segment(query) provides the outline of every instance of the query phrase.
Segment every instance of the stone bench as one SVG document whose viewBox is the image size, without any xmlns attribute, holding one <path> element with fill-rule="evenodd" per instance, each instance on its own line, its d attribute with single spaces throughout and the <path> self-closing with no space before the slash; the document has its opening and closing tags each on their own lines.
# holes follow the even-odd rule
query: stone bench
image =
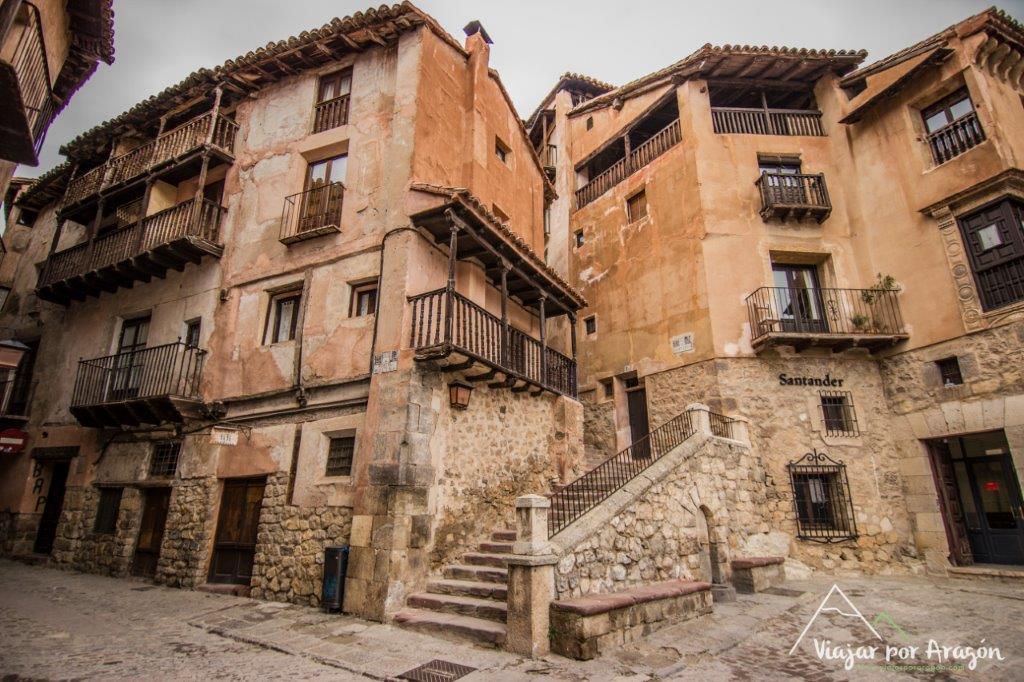
<svg viewBox="0 0 1024 682">
<path fill-rule="evenodd" d="M 671 621 L 685 620 L 712 612 L 711 583 L 680 580 L 672 580 L 641 586 L 630 590 L 606 594 L 595 594 L 567 600 L 553 601 L 550 606 L 551 648 L 555 653 L 580 660 L 589 660 L 596 657 L 602 650 L 637 640 Z"/>
<path fill-rule="evenodd" d="M 732 584 L 739 593 L 751 593 L 760 592 L 784 582 L 783 557 L 752 557 L 750 558 L 738 558 L 731 561 L 732 575 Z"/>
</svg>

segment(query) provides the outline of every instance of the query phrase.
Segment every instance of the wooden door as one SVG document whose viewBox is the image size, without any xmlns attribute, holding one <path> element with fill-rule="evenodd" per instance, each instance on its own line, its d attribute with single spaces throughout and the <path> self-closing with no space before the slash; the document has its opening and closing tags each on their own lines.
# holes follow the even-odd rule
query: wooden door
<svg viewBox="0 0 1024 682">
<path fill-rule="evenodd" d="M 124 321 L 122 325 L 117 354 L 113 360 L 114 365 L 111 398 L 116 401 L 132 399 L 139 395 L 141 379 L 143 371 L 144 351 L 147 343 L 150 318 L 147 316 Z"/>
<path fill-rule="evenodd" d="M 828 331 L 817 273 L 816 266 L 809 265 L 773 264 L 773 279 L 776 299 L 775 308 L 779 315 L 783 331 L 790 332 L 823 333 Z"/>
<path fill-rule="evenodd" d="M 132 575 L 151 577 L 155 575 L 159 557 L 168 512 L 171 488 L 152 488 L 145 491 L 145 498 L 139 534 L 132 567 Z"/>
<path fill-rule="evenodd" d="M 950 560 L 954 565 L 963 566 L 974 564 L 973 553 L 967 530 L 966 519 L 961 501 L 948 443 L 944 440 L 935 440 L 928 443 L 933 476 L 935 481 L 948 542 L 950 549 Z"/>
<path fill-rule="evenodd" d="M 37 532 L 34 547 L 34 552 L 40 554 L 49 554 L 52 550 L 62 510 L 70 464 L 68 461 L 57 461 L 52 464 L 52 469 L 49 488 L 45 500 L 43 512 Z"/>
<path fill-rule="evenodd" d="M 222 583 L 248 585 L 251 579 L 257 535 L 257 528 L 264 492 L 265 478 L 253 479 L 230 479 L 225 481 L 220 509 L 213 555 L 208 580 L 212 583 Z"/>
<path fill-rule="evenodd" d="M 643 386 L 627 389 L 627 401 L 630 431 L 633 448 L 633 456 L 637 458 L 650 456 L 649 442 L 646 438 L 649 432 L 648 414 L 646 400 L 646 392 Z"/>
</svg>

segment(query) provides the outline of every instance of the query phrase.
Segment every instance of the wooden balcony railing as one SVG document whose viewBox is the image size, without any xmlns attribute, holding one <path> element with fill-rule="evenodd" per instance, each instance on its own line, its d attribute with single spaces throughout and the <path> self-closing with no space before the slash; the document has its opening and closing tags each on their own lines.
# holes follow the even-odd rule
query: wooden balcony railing
<svg viewBox="0 0 1024 682">
<path fill-rule="evenodd" d="M 784 220 L 792 216 L 799 220 L 809 215 L 814 217 L 819 223 L 829 216 L 832 208 L 823 174 L 786 174 L 765 172 L 756 181 L 761 197 L 761 215 L 763 219 L 776 218 Z"/>
<path fill-rule="evenodd" d="M 521 331 L 504 325 L 502 320 L 458 293 L 445 288 L 410 297 L 412 308 L 412 322 L 411 345 L 416 350 L 433 349 L 445 346 L 493 368 L 537 386 L 575 398 L 577 389 L 576 362 Z"/>
<path fill-rule="evenodd" d="M 676 119 L 632 151 L 629 155 L 618 161 L 576 191 L 577 209 L 588 204 L 633 173 L 646 166 L 681 141 L 680 121 Z"/>
<path fill-rule="evenodd" d="M 218 243 L 221 218 L 226 209 L 215 203 L 202 198 L 198 204 L 193 199 L 146 217 L 140 222 L 117 229 L 94 240 L 91 250 L 88 242 L 54 253 L 45 263 L 39 286 L 43 288 L 58 282 L 128 260 L 140 254 L 182 238 L 194 237 L 213 244 Z"/>
<path fill-rule="evenodd" d="M 17 82 L 24 122 L 18 124 L 19 135 L 27 135 L 31 138 L 23 145 L 18 143 L 18 149 L 5 150 L 5 158 L 24 163 L 35 163 L 44 139 L 46 130 L 53 115 L 54 101 L 51 78 L 47 61 L 45 41 L 38 9 L 32 3 L 22 3 L 27 12 L 28 22 L 12 54 L 10 64 Z M 17 98 L 13 98 L 12 105 L 17 102 Z"/>
<path fill-rule="evenodd" d="M 206 351 L 179 341 L 172 343 L 80 361 L 70 406 L 72 413 L 85 426 L 111 426 L 182 421 L 188 412 L 187 408 L 201 403 L 200 382 Z"/>
<path fill-rule="evenodd" d="M 230 155 L 238 125 L 222 115 L 209 112 L 193 119 L 161 135 L 154 140 L 110 160 L 104 164 L 72 179 L 65 195 L 64 205 L 71 205 L 89 197 L 108 187 L 133 180 L 152 170 L 205 145 L 209 139 L 211 145 Z"/>
<path fill-rule="evenodd" d="M 821 112 L 816 110 L 767 109 L 757 108 L 711 107 L 714 133 L 723 134 L 746 134 L 792 136 L 825 136 L 821 120 Z"/>
<path fill-rule="evenodd" d="M 349 111 L 350 95 L 345 94 L 317 103 L 314 108 L 313 133 L 318 133 L 347 124 Z"/>
<path fill-rule="evenodd" d="M 556 166 L 558 157 L 558 149 L 556 145 L 549 144 L 544 146 L 542 155 L 542 162 L 545 168 L 552 168 Z"/>
<path fill-rule="evenodd" d="M 340 231 L 345 186 L 339 182 L 312 188 L 285 198 L 281 224 L 280 240 L 284 243 L 288 244 L 323 234 Z"/>
<path fill-rule="evenodd" d="M 972 111 L 949 124 L 935 131 L 926 137 L 936 165 L 942 164 L 976 146 L 985 140 L 985 135 L 977 116 L 976 112 Z"/>
<path fill-rule="evenodd" d="M 897 290 L 880 288 L 858 289 L 776 287 L 761 287 L 746 298 L 753 345 L 757 347 L 768 342 L 792 344 L 801 347 L 807 345 L 883 347 L 907 338 L 900 309 Z"/>
</svg>

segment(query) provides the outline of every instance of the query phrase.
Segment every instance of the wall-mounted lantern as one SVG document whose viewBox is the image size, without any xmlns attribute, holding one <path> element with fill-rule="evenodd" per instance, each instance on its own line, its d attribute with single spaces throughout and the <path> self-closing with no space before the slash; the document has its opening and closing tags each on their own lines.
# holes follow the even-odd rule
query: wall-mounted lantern
<svg viewBox="0 0 1024 682">
<path fill-rule="evenodd" d="M 459 409 L 466 409 L 470 401 L 470 396 L 474 388 L 469 384 L 460 380 L 455 380 L 449 384 L 450 402 L 451 407 Z"/>
</svg>

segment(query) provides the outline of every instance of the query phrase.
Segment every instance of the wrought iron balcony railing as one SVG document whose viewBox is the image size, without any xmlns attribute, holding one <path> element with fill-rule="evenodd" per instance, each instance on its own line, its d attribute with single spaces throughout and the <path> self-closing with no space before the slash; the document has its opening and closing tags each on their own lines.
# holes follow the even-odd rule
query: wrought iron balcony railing
<svg viewBox="0 0 1024 682">
<path fill-rule="evenodd" d="M 92 243 L 85 242 L 54 253 L 44 263 L 37 293 L 46 300 L 64 303 L 71 298 L 83 299 L 87 295 L 95 295 L 102 291 L 110 291 L 134 281 L 163 276 L 168 268 L 182 269 L 187 262 L 199 262 L 204 255 L 220 256 L 219 235 L 220 222 L 226 209 L 206 199 L 193 199 L 161 211 L 95 239 Z M 81 276 L 93 273 L 87 282 Z"/>
<path fill-rule="evenodd" d="M 502 320 L 458 293 L 445 288 L 410 297 L 412 308 L 412 347 L 418 351 L 441 349 L 452 350 L 506 374 L 515 379 L 561 394 L 575 397 L 577 389 L 576 362 L 523 332 L 503 324 Z"/>
<path fill-rule="evenodd" d="M 681 132 L 679 120 L 678 118 L 631 151 L 629 155 L 619 160 L 576 191 L 577 209 L 590 203 L 630 175 L 649 164 L 681 141 Z"/>
<path fill-rule="evenodd" d="M 80 361 L 71 403 L 71 411 L 82 424 L 88 426 L 113 426 L 181 422 L 196 412 L 201 403 L 200 382 L 206 351 L 179 341 L 172 343 Z"/>
<path fill-rule="evenodd" d="M 347 124 L 349 111 L 350 95 L 345 94 L 317 103 L 314 108 L 313 133 L 318 133 Z"/>
<path fill-rule="evenodd" d="M 819 223 L 826 219 L 831 213 L 832 206 L 823 174 L 790 174 L 765 172 L 755 181 L 761 197 L 761 215 L 764 220 L 772 218 L 784 220 L 793 217 L 799 220 L 808 216 L 812 217 Z"/>
<path fill-rule="evenodd" d="M 115 158 L 72 179 L 65 194 L 64 205 L 69 206 L 88 198 L 104 189 L 130 181 L 203 147 L 206 143 L 230 156 L 238 126 L 235 122 L 222 115 L 208 112 L 162 134 L 155 139 Z"/>
<path fill-rule="evenodd" d="M 929 134 L 927 140 L 932 153 L 935 164 L 940 165 L 978 145 L 985 140 L 985 135 L 977 116 L 976 112 L 972 111 L 949 124 Z"/>
<path fill-rule="evenodd" d="M 789 136 L 824 136 L 825 132 L 821 121 L 822 112 L 815 110 L 774 109 L 728 107 L 711 107 L 714 132 L 720 134 L 747 134 Z"/>
<path fill-rule="evenodd" d="M 891 345 L 908 337 L 903 322 L 898 300 L 898 291 L 890 289 L 858 289 L 764 287 L 754 290 L 746 299 L 754 348 L 781 343 L 801 348 L 812 345 L 847 347 L 860 346 L 875 349 Z"/>
<path fill-rule="evenodd" d="M 345 186 L 338 182 L 312 188 L 285 198 L 282 217 L 280 242 L 288 244 L 321 235 L 340 231 Z"/>
</svg>

